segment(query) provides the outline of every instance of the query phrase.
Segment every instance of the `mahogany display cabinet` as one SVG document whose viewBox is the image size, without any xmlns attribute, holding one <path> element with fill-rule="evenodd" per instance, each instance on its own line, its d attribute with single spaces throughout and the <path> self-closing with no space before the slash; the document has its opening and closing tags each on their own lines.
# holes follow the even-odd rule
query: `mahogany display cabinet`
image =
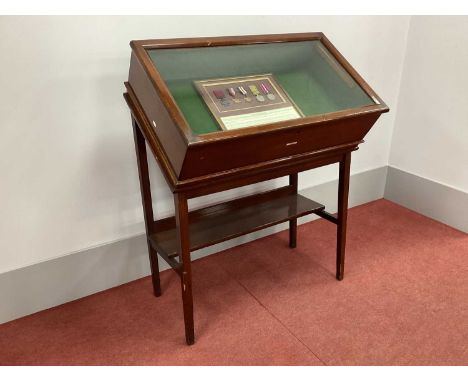
<svg viewBox="0 0 468 382">
<path fill-rule="evenodd" d="M 322 33 L 292 34 L 132 41 L 129 77 L 124 95 L 131 112 L 154 293 L 161 296 L 159 276 L 158 255 L 180 275 L 186 339 L 187 344 L 194 344 L 194 329 L 191 264 L 191 252 L 229 239 L 284 222 L 289 222 L 289 247 L 296 247 L 297 218 L 309 214 L 315 214 L 337 225 L 336 278 L 342 280 L 344 272 L 347 211 L 351 155 L 380 116 L 389 110 L 385 104 Z M 336 214 L 328 213 L 323 205 L 298 194 L 298 172 L 339 162 L 338 209 Z M 280 188 L 191 211 L 188 210 L 188 199 L 284 176 L 289 176 L 289 185 Z M 152 152 L 174 196 L 175 216 L 158 220 L 154 219 L 146 150 L 147 145 Z"/>
</svg>

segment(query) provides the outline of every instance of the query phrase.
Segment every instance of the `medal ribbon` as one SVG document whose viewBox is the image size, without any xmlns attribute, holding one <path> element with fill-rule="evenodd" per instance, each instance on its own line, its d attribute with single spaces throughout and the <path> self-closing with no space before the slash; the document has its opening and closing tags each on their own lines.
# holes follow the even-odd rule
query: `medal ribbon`
<svg viewBox="0 0 468 382">
<path fill-rule="evenodd" d="M 256 96 L 260 94 L 260 93 L 258 89 L 255 85 L 250 85 L 249 88 L 254 96 Z"/>
<path fill-rule="evenodd" d="M 213 94 L 214 94 L 216 98 L 221 99 L 225 98 L 225 94 L 223 90 L 213 90 Z"/>
<path fill-rule="evenodd" d="M 268 94 L 270 93 L 270 89 L 263 83 L 262 84 L 261 82 L 260 87 L 264 94 Z"/>
<path fill-rule="evenodd" d="M 247 91 L 241 86 L 239 86 L 238 89 L 242 95 L 246 96 L 247 95 Z"/>
</svg>

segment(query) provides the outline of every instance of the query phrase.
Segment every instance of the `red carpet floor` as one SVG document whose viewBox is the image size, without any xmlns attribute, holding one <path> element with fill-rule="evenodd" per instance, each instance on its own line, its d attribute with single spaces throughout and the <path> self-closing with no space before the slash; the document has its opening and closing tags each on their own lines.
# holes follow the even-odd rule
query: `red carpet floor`
<svg viewBox="0 0 468 382">
<path fill-rule="evenodd" d="M 384 200 L 350 209 L 345 279 L 340 283 L 334 279 L 335 226 L 320 219 L 298 227 L 298 247 L 292 250 L 287 247 L 287 231 L 193 262 L 196 345 L 189 347 L 184 343 L 179 277 L 172 271 L 162 272 L 163 297 L 153 298 L 150 278 L 146 278 L 14 321 L 0 325 L 0 365 L 94 365 L 98 364 L 129 365 L 377 365 L 468 365 L 468 235 Z"/>
</svg>

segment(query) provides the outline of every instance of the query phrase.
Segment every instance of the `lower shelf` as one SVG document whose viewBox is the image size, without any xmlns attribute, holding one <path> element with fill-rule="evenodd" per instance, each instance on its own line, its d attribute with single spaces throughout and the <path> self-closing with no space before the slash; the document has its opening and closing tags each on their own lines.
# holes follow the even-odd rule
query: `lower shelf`
<svg viewBox="0 0 468 382">
<path fill-rule="evenodd" d="M 189 220 L 190 247 L 191 251 L 199 249 L 287 221 L 293 218 L 297 218 L 305 215 L 324 210 L 324 206 L 299 194 L 293 193 L 284 194 L 272 191 L 261 198 L 252 196 L 232 201 L 201 209 L 190 213 Z M 177 240 L 176 229 L 173 227 L 150 235 L 150 242 L 156 251 L 170 257 L 177 254 Z"/>
</svg>

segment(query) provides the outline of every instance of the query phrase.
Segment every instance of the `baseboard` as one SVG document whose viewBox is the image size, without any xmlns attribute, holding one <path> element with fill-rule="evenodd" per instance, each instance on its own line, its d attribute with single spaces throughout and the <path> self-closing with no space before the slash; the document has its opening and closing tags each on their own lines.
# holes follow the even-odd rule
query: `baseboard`
<svg viewBox="0 0 468 382">
<path fill-rule="evenodd" d="M 135 280 L 149 274 L 149 266 L 145 239 L 143 235 L 134 237 L 4 273 L 0 274 L 0 323 L 5 322 Z M 383 197 L 415 211 L 468 233 L 468 209 L 468 194 L 464 192 L 398 169 L 390 166 L 379 168 L 351 175 L 349 203 L 351 208 Z M 337 207 L 337 180 L 301 190 L 300 193 L 326 205 L 328 211 L 335 212 Z M 195 259 L 287 229 L 286 223 L 216 245 L 193 253 Z M 308 216 L 300 219 L 300 224 L 313 220 L 315 216 Z M 161 270 L 168 269 L 167 265 L 161 260 Z"/>
<path fill-rule="evenodd" d="M 388 165 L 388 171 L 384 197 L 389 200 L 436 220 L 446 224 L 464 232 L 468 233 L 468 193 L 462 191 L 422 177 L 414 174 L 409 173 L 394 167 Z"/>
<path fill-rule="evenodd" d="M 149 264 L 144 234 L 134 237 L 22 268 L 0 274 L 0 324 L 5 322 L 74 300 L 149 275 Z M 387 166 L 351 175 L 350 186 L 349 203 L 351 207 L 382 198 L 384 194 L 387 172 Z M 287 229 L 287 224 L 282 224 L 194 252 L 192 257 L 195 259 Z M 337 207 L 337 180 L 301 190 L 300 193 L 326 205 L 328 211 L 335 212 Z M 309 221 L 315 217 L 310 216 L 299 219 L 299 225 Z M 160 264 L 161 270 L 168 269 L 167 265 L 161 259 Z"/>
</svg>

